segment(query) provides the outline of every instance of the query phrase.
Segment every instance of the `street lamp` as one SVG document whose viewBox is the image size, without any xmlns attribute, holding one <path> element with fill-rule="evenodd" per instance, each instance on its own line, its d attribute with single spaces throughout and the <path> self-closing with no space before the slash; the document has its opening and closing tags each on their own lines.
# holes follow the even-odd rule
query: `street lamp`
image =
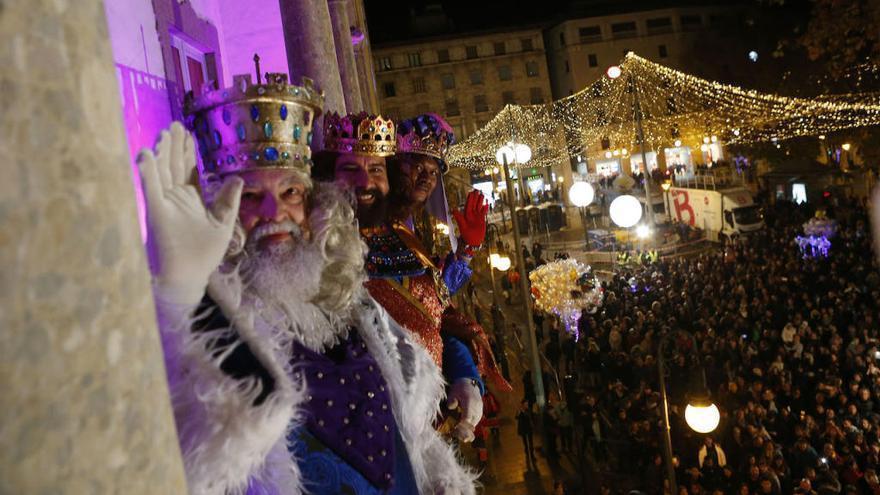
<svg viewBox="0 0 880 495">
<path fill-rule="evenodd" d="M 637 142 L 639 145 L 642 164 L 644 168 L 644 185 L 646 200 L 647 212 L 646 219 L 649 226 L 654 227 L 654 220 L 653 211 L 651 207 L 651 173 L 646 156 L 645 145 L 645 136 L 643 128 L 643 118 L 640 100 L 640 94 L 638 85 L 634 75 L 631 72 L 628 78 L 631 86 L 633 97 L 633 112 L 635 117 Z M 606 71 L 606 76 L 613 80 L 619 78 L 622 74 L 622 68 L 618 66 L 611 66 Z"/>
<path fill-rule="evenodd" d="M 611 219 L 615 224 L 622 228 L 629 228 L 637 224 L 642 215 L 642 208 L 641 204 L 636 197 L 629 195 L 621 195 L 614 199 L 610 205 L 609 212 Z"/>
<path fill-rule="evenodd" d="M 665 212 L 667 217 L 667 221 L 672 222 L 672 216 L 670 211 L 670 207 L 668 199 L 669 194 L 668 193 L 671 187 L 671 181 L 667 179 L 661 184 L 661 188 L 663 192 L 664 198 L 664 204 Z"/>
<path fill-rule="evenodd" d="M 491 259 L 492 267 L 502 272 L 506 272 L 511 266 L 511 261 L 508 256 L 500 255 L 495 255 L 495 257 L 492 261 Z"/>
<path fill-rule="evenodd" d="M 685 412 L 685 418 L 688 425 L 695 431 L 699 433 L 710 433 L 717 427 L 720 421 L 720 412 L 718 408 L 714 403 L 696 402 L 692 399 L 687 406 Z"/>
<path fill-rule="evenodd" d="M 499 172 L 499 167 L 493 167 L 487 170 L 491 173 L 492 187 L 493 201 L 494 203 L 496 190 L 498 191 L 499 200 L 501 195 L 498 187 L 498 183 L 496 177 Z M 504 209 L 503 201 L 499 201 L 501 212 L 502 227 L 506 230 L 506 219 Z M 513 224 L 514 220 L 514 213 L 511 213 L 512 219 L 511 223 Z M 512 193 L 509 190 L 508 195 Z"/>
<path fill-rule="evenodd" d="M 587 182 L 581 181 L 573 184 L 569 190 L 569 199 L 575 206 L 583 208 L 591 204 L 595 196 L 595 189 Z"/>
<path fill-rule="evenodd" d="M 492 252 L 489 257 L 489 266 L 492 288 L 492 295 L 493 303 L 491 312 L 493 321 L 493 327 L 496 341 L 500 350 L 501 355 L 497 357 L 502 368 L 502 375 L 509 379 L 509 375 L 508 364 L 506 354 L 505 330 L 501 313 L 495 277 L 495 269 L 505 273 L 511 266 L 511 262 L 509 257 L 501 254 L 503 246 L 498 227 L 493 222 L 488 225 L 489 231 L 493 233 L 493 237 L 495 241 L 495 252 Z"/>
<path fill-rule="evenodd" d="M 569 199 L 573 205 L 579 208 L 586 241 L 588 237 L 588 229 L 586 221 L 586 207 L 591 204 L 595 197 L 595 191 L 593 187 L 589 182 L 581 181 L 573 184 L 569 190 Z"/>
<path fill-rule="evenodd" d="M 529 338 L 533 372 L 533 381 L 535 388 L 536 400 L 539 407 L 543 408 L 545 403 L 541 364 L 538 350 L 530 298 L 529 285 L 521 247 L 521 237 L 518 228 L 513 195 L 513 185 L 509 165 L 512 162 L 516 164 L 524 164 L 531 159 L 531 148 L 527 145 L 511 141 L 497 149 L 496 159 L 502 167 L 508 192 L 507 197 L 508 206 L 511 212 L 514 240 L 514 249 L 520 278 L 522 302 L 526 312 L 526 322 Z"/>
<path fill-rule="evenodd" d="M 709 393 L 706 383 L 705 371 L 702 366 L 696 340 L 692 334 L 683 330 L 676 330 L 666 334 L 661 340 L 658 349 L 658 368 L 660 389 L 663 403 L 664 443 L 668 477 L 670 485 L 670 493 L 677 494 L 678 490 L 674 467 L 669 416 L 669 406 L 666 388 L 666 359 L 665 350 L 669 343 L 676 337 L 681 336 L 687 339 L 691 346 L 692 355 L 694 360 L 690 375 L 695 376 L 699 381 L 693 383 L 687 395 L 688 403 L 685 412 L 685 418 L 688 426 L 698 433 L 709 433 L 717 427 L 720 420 L 720 412 L 715 404 L 711 402 Z"/>
<path fill-rule="evenodd" d="M 606 74 L 611 80 L 616 79 L 622 75 L 622 69 L 618 66 L 614 65 L 616 66 L 611 66 L 606 70 Z"/>
</svg>

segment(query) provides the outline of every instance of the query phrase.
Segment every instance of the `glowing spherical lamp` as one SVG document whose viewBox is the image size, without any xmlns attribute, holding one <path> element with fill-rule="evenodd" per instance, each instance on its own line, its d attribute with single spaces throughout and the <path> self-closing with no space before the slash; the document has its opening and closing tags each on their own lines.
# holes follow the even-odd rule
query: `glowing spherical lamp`
<svg viewBox="0 0 880 495">
<path fill-rule="evenodd" d="M 595 191 L 592 185 L 587 182 L 580 181 L 573 184 L 569 190 L 569 198 L 572 204 L 578 207 L 587 207 L 594 199 L 595 195 Z"/>
<path fill-rule="evenodd" d="M 522 164 L 526 163 L 530 160 L 532 156 L 532 152 L 530 147 L 525 144 L 519 143 L 514 146 L 514 151 L 517 163 Z"/>
<path fill-rule="evenodd" d="M 514 163 L 516 157 L 515 152 L 512 146 L 508 145 L 504 145 L 499 148 L 496 153 L 496 161 L 500 164 L 504 164 L 506 158 L 506 163 L 510 164 Z"/>
<path fill-rule="evenodd" d="M 680 139 L 676 139 L 674 142 L 674 146 L 676 147 L 680 147 L 682 145 L 682 141 Z"/>
<path fill-rule="evenodd" d="M 532 158 L 531 149 L 528 145 L 520 143 L 516 144 L 512 143 L 508 143 L 497 150 L 496 155 L 496 160 L 498 164 L 504 164 L 506 157 L 506 162 L 509 164 L 517 163 L 518 164 L 523 164 L 527 162 Z"/>
<path fill-rule="evenodd" d="M 619 77 L 622 73 L 622 69 L 618 66 L 614 65 L 616 66 L 610 66 L 606 71 L 606 75 L 611 79 L 615 79 Z"/>
<path fill-rule="evenodd" d="M 498 270 L 503 272 L 508 270 L 511 266 L 511 259 L 507 256 L 501 256 L 499 255 L 495 262 L 495 268 Z"/>
<path fill-rule="evenodd" d="M 630 228 L 638 223 L 642 216 L 642 205 L 636 197 L 629 195 L 622 195 L 613 200 L 610 206 L 609 213 L 613 222 L 620 227 L 625 228 Z"/>
<path fill-rule="evenodd" d="M 713 431 L 718 425 L 720 421 L 720 411 L 714 403 L 708 403 L 708 406 L 704 403 L 699 404 L 688 404 L 685 411 L 685 418 L 688 425 L 695 431 L 699 433 L 708 433 Z"/>
</svg>

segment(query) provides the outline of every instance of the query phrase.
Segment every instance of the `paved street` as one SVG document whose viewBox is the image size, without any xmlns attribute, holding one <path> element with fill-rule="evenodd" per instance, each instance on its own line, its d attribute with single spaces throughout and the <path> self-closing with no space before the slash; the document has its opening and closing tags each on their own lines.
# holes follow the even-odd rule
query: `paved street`
<svg viewBox="0 0 880 495">
<path fill-rule="evenodd" d="M 524 370 L 523 363 L 528 357 L 518 347 L 516 340 L 508 333 L 508 357 L 511 379 L 514 391 L 508 394 L 496 394 L 501 405 L 499 433 L 488 440 L 489 459 L 481 480 L 486 495 L 534 495 L 552 493 L 553 483 L 556 479 L 579 484 L 574 454 L 563 453 L 556 459 L 547 459 L 543 451 L 543 442 L 539 433 L 534 434 L 536 462 L 532 467 L 527 463 L 521 438 L 517 434 L 515 416 L 524 393 L 521 378 Z M 473 282 L 477 284 L 477 298 L 487 309 L 491 302 L 490 283 L 483 272 L 474 274 Z M 517 323 L 521 329 L 524 325 L 525 313 L 520 304 L 506 305 L 502 300 L 502 309 L 509 329 L 511 323 Z M 477 465 L 475 449 L 466 446 L 463 451 L 473 465 Z M 487 332 L 491 332 L 491 318 L 485 313 L 483 319 Z"/>
</svg>

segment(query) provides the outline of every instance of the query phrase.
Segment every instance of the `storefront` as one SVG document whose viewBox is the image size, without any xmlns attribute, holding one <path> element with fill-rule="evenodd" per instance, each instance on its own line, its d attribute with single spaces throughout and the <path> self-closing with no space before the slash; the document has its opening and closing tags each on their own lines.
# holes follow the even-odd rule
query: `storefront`
<svg viewBox="0 0 880 495">
<path fill-rule="evenodd" d="M 603 160 L 596 160 L 596 174 L 606 177 L 619 174 L 621 169 L 620 160 L 614 159 L 607 159 Z"/>
<path fill-rule="evenodd" d="M 722 146 L 719 142 L 703 143 L 700 148 L 701 150 L 703 163 L 710 164 L 723 159 L 723 151 Z"/>
<path fill-rule="evenodd" d="M 643 162 L 641 153 L 635 153 L 630 156 L 630 167 L 633 174 L 638 174 L 643 171 Z M 652 172 L 658 168 L 657 153 L 653 151 L 644 153 L 648 163 L 648 173 Z"/>
<path fill-rule="evenodd" d="M 674 171 L 676 177 L 687 178 L 694 176 L 694 166 L 691 154 L 691 148 L 687 146 L 664 148 L 664 151 L 667 171 Z"/>
<path fill-rule="evenodd" d="M 528 192 L 532 203 L 536 203 L 537 199 L 542 197 L 545 190 L 545 177 L 541 174 L 527 176 L 525 179 L 528 188 Z"/>
</svg>

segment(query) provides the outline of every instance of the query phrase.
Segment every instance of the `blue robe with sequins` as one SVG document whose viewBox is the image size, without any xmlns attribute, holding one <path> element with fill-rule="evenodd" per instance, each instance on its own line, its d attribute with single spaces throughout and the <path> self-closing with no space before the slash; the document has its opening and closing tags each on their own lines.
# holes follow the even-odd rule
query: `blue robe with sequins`
<svg viewBox="0 0 880 495">
<path fill-rule="evenodd" d="M 367 494 L 447 492 L 473 494 L 476 475 L 459 463 L 454 450 L 431 427 L 443 389 L 442 374 L 430 358 L 364 291 L 352 311 L 349 331 L 339 342 L 318 354 L 294 342 L 282 355 L 278 352 L 286 345 L 244 323 L 242 318 L 226 318 L 236 310 L 223 309 L 207 300 L 195 313 L 200 316 L 189 333 L 162 327 L 168 372 L 177 375 L 170 383 L 190 490 L 193 495 L 283 495 L 307 492 Z M 214 380 L 225 393 L 212 394 L 206 386 Z M 214 444 L 218 450 L 204 450 Z M 244 468 L 250 474 L 239 476 Z"/>
</svg>

